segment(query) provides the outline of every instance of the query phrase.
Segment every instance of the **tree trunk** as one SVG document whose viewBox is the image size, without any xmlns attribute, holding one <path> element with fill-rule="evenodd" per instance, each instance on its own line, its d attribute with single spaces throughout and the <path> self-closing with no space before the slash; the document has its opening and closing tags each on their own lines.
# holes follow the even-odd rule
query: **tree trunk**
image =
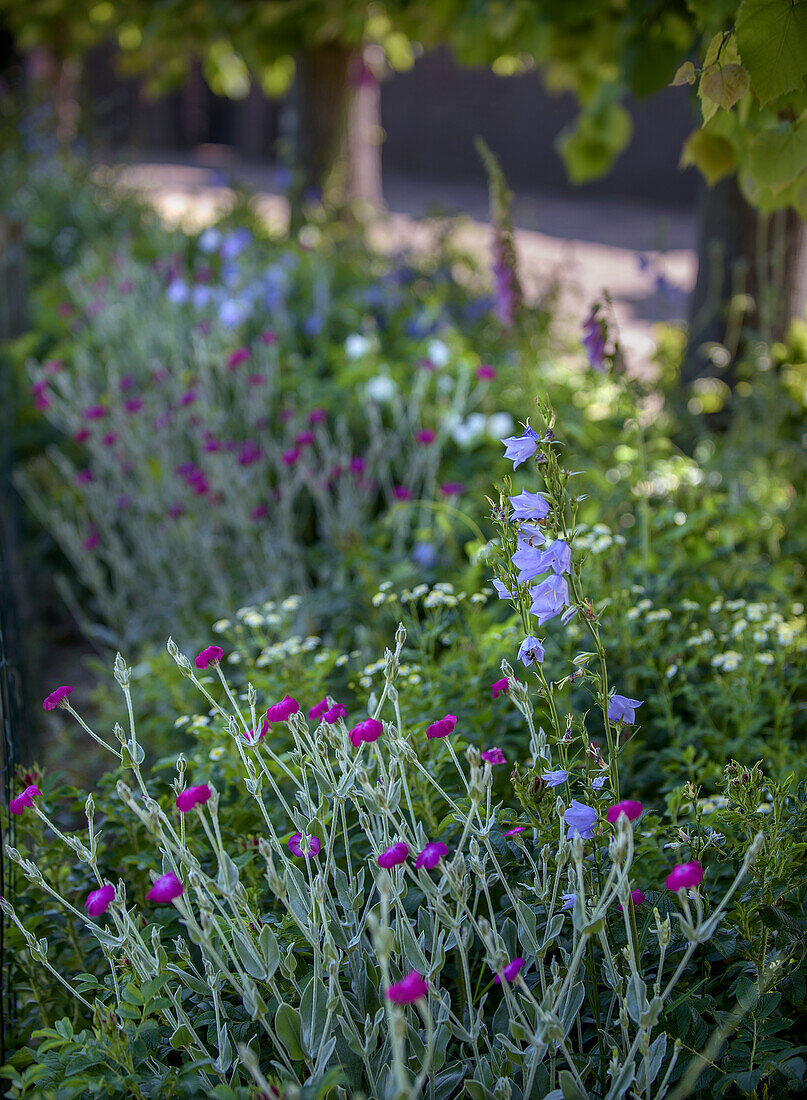
<svg viewBox="0 0 807 1100">
<path fill-rule="evenodd" d="M 690 310 L 690 333 L 688 353 L 682 369 L 682 381 L 686 386 L 698 377 L 714 375 L 718 370 L 729 385 L 734 383 L 733 362 L 743 339 L 753 335 L 765 340 L 783 339 L 791 322 L 803 310 L 807 285 L 807 236 L 804 223 L 792 208 L 764 216 L 748 205 L 741 193 L 734 176 L 708 189 L 704 183 L 701 197 L 698 251 L 699 269 Z M 722 371 L 709 353 L 712 344 L 721 344 L 729 350 L 731 361 Z"/>
<path fill-rule="evenodd" d="M 62 147 L 68 146 L 78 134 L 80 115 L 79 90 L 81 75 L 81 61 L 78 57 L 62 58 L 49 50 L 39 48 L 30 54 L 28 60 L 28 75 L 33 84 L 45 88 L 54 114 L 56 137 Z"/>
</svg>

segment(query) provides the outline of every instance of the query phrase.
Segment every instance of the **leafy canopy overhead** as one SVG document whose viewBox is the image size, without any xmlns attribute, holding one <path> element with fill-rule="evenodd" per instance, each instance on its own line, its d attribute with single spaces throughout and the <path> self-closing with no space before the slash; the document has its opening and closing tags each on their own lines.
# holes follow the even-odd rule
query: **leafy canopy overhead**
<svg viewBox="0 0 807 1100">
<path fill-rule="evenodd" d="M 711 184 L 735 172 L 746 199 L 765 213 L 791 205 L 807 219 L 807 0 L 545 0 L 260 0 L 104 0 L 88 5 L 80 0 L 0 0 L 0 16 L 17 35 L 22 48 L 45 43 L 59 56 L 78 55 L 99 39 L 114 37 L 120 46 L 123 71 L 145 73 L 149 89 L 158 92 L 184 82 L 193 59 L 201 58 L 206 79 L 216 93 L 238 98 L 246 95 L 254 77 L 269 95 L 283 95 L 294 77 L 295 55 L 330 42 L 356 48 L 364 42 L 380 43 L 393 69 L 409 68 L 418 49 L 448 46 L 463 65 L 488 67 L 504 77 L 539 68 L 550 91 L 573 91 L 581 107 L 575 123 L 557 136 L 557 149 L 573 182 L 584 182 L 605 173 L 632 138 L 631 118 L 621 103 L 628 94 L 644 98 L 669 84 L 696 86 L 702 122 L 685 144 L 681 165 L 695 164 Z"/>
</svg>

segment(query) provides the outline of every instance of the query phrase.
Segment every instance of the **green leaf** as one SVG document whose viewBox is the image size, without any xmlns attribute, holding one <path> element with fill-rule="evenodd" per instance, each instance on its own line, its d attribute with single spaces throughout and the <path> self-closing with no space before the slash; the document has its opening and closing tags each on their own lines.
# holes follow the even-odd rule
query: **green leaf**
<svg viewBox="0 0 807 1100">
<path fill-rule="evenodd" d="M 586 1093 L 580 1089 L 570 1071 L 566 1070 L 561 1070 L 558 1075 L 558 1079 L 564 1100 L 588 1100 Z"/>
<path fill-rule="evenodd" d="M 691 61 L 687 61 L 680 66 L 676 72 L 671 82 L 671 86 L 681 86 L 685 84 L 694 85 L 696 78 L 696 70 L 694 65 Z"/>
<path fill-rule="evenodd" d="M 700 85 L 701 94 L 726 110 L 731 109 L 749 90 L 750 83 L 748 73 L 742 65 L 732 63 L 712 66 L 702 74 Z"/>
<path fill-rule="evenodd" d="M 797 125 L 783 123 L 776 128 L 762 131 L 755 136 L 750 147 L 750 168 L 760 186 L 776 189 L 788 186 L 807 166 L 807 122 Z"/>
<path fill-rule="evenodd" d="M 777 97 L 800 87 L 807 72 L 807 0 L 743 0 L 736 19 L 736 40 L 743 63 L 749 74 L 753 91 L 761 103 L 765 104 Z"/>
<path fill-rule="evenodd" d="M 726 139 L 700 129 L 693 132 L 684 144 L 680 162 L 681 167 L 695 165 L 702 173 L 710 187 L 734 170 L 736 163 L 734 148 Z"/>
<path fill-rule="evenodd" d="M 275 1031 L 288 1052 L 289 1056 L 295 1060 L 301 1060 L 305 1057 L 301 1042 L 301 1026 L 299 1013 L 291 1006 L 282 1002 L 278 1007 L 275 1017 Z"/>
</svg>

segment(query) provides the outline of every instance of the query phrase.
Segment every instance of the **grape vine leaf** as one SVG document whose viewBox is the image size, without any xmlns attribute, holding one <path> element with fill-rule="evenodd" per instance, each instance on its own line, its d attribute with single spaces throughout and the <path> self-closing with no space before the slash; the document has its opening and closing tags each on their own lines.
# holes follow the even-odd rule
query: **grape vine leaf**
<svg viewBox="0 0 807 1100">
<path fill-rule="evenodd" d="M 721 136 L 699 129 L 691 134 L 683 147 L 680 166 L 694 165 L 701 171 L 710 187 L 734 170 L 736 162 L 735 151 L 730 142 Z"/>
<path fill-rule="evenodd" d="M 787 186 L 807 168 L 807 121 L 797 125 L 782 123 L 774 129 L 763 130 L 754 137 L 750 146 L 750 168 L 760 185 L 775 190 Z"/>
<path fill-rule="evenodd" d="M 737 16 L 735 31 L 737 44 L 744 65 L 748 72 L 754 93 L 762 104 L 788 92 L 800 88 L 807 73 L 807 0 L 743 0 Z"/>
<path fill-rule="evenodd" d="M 728 110 L 736 104 L 748 90 L 750 85 L 748 73 L 744 67 L 735 63 L 730 63 L 725 65 L 715 65 L 703 73 L 700 85 L 701 93 L 724 109 Z"/>
</svg>

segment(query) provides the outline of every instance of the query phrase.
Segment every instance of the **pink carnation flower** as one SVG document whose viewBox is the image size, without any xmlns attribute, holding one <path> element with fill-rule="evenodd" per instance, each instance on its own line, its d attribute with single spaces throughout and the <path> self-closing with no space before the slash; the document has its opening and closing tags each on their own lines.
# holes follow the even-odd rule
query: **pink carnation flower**
<svg viewBox="0 0 807 1100">
<path fill-rule="evenodd" d="M 115 888 L 111 885 L 107 884 L 89 894 L 85 901 L 84 906 L 89 916 L 93 917 L 102 915 L 104 913 L 115 896 Z"/>
<path fill-rule="evenodd" d="M 390 846 L 377 857 L 377 862 L 379 866 L 386 869 L 390 869 L 405 862 L 409 854 L 409 850 L 408 846 L 405 842 L 401 841 Z"/>
<path fill-rule="evenodd" d="M 609 823 L 615 823 L 623 813 L 631 823 L 640 816 L 643 810 L 643 806 L 641 802 L 633 800 L 623 800 L 608 808 L 606 814 L 606 818 Z"/>
<path fill-rule="evenodd" d="M 417 857 L 415 866 L 417 870 L 423 868 L 430 870 L 437 866 L 441 858 L 447 855 L 449 850 L 447 846 L 442 842 L 430 842 L 421 852 Z"/>
<path fill-rule="evenodd" d="M 494 749 L 485 750 L 481 752 L 482 759 L 492 766 L 506 764 L 506 759 L 503 752 L 500 748 L 492 748 Z"/>
<path fill-rule="evenodd" d="M 695 860 L 684 864 L 676 865 L 665 880 L 667 889 L 674 892 L 683 889 L 690 889 L 696 887 L 703 881 L 704 871 L 699 861 Z"/>
<path fill-rule="evenodd" d="M 180 813 L 186 813 L 193 809 L 195 806 L 205 804 L 210 798 L 212 792 L 207 784 L 190 787 L 183 791 L 177 796 L 176 805 Z"/>
<path fill-rule="evenodd" d="M 355 725 L 349 732 L 350 741 L 354 748 L 358 748 L 362 742 L 371 743 L 377 741 L 383 732 L 383 725 L 381 721 L 373 718 L 369 718 Z"/>
<path fill-rule="evenodd" d="M 448 714 L 428 726 L 426 731 L 427 735 L 427 739 L 444 738 L 455 729 L 457 721 L 457 716 Z"/>
<path fill-rule="evenodd" d="M 58 687 L 45 698 L 43 702 L 43 709 L 50 711 L 56 708 L 56 706 L 61 705 L 66 698 L 74 689 L 70 686 L 64 685 Z"/>
<path fill-rule="evenodd" d="M 289 838 L 287 845 L 293 856 L 300 858 L 304 856 L 310 858 L 317 855 L 321 849 L 321 842 L 317 837 L 310 835 L 306 837 L 308 847 L 308 851 L 304 852 L 301 844 L 302 838 L 302 834 L 298 831 Z"/>
<path fill-rule="evenodd" d="M 41 790 L 35 785 L 29 785 L 22 793 L 8 803 L 9 812 L 16 815 L 21 815 L 24 809 L 33 805 L 33 798 L 41 795 Z"/>
<path fill-rule="evenodd" d="M 207 668 L 211 663 L 221 661 L 224 656 L 224 652 L 222 648 L 216 645 L 211 645 L 200 652 L 195 659 L 195 664 L 198 669 L 203 670 Z"/>
<path fill-rule="evenodd" d="M 386 992 L 387 998 L 395 1004 L 400 1005 L 407 1005 L 427 996 L 428 986 L 424 978 L 417 971 L 412 970 L 400 981 L 391 985 Z"/>
<path fill-rule="evenodd" d="M 146 895 L 146 900 L 159 904 L 168 904 L 184 893 L 184 885 L 172 871 L 163 875 L 156 880 Z"/>
<path fill-rule="evenodd" d="M 514 957 L 503 969 L 500 975 L 495 975 L 494 980 L 494 984 L 501 984 L 503 981 L 509 983 L 515 980 L 526 962 L 523 957 Z"/>
</svg>

